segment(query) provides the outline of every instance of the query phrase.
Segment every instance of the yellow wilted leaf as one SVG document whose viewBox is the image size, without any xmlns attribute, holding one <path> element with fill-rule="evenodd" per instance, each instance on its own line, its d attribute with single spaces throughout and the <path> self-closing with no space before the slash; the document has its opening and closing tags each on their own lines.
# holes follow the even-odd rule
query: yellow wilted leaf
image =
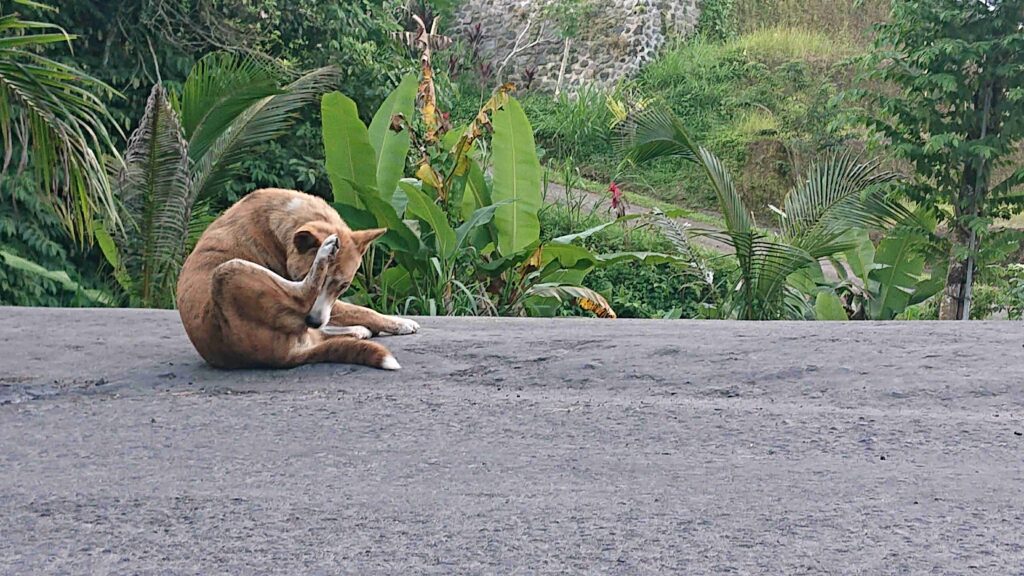
<svg viewBox="0 0 1024 576">
<path fill-rule="evenodd" d="M 628 114 L 626 106 L 622 101 L 614 98 L 607 98 L 606 105 L 612 115 L 612 118 L 610 122 L 610 127 L 613 128 L 627 119 Z"/>
<path fill-rule="evenodd" d="M 535 270 L 539 269 L 542 263 L 543 250 L 543 246 L 538 246 L 538 247 L 524 264 L 524 268 L 529 271 Z"/>
<path fill-rule="evenodd" d="M 416 173 L 416 177 L 422 181 L 426 185 L 431 187 L 440 192 L 442 190 L 441 175 L 429 164 L 425 163 L 420 165 Z"/>
<path fill-rule="evenodd" d="M 606 301 L 599 302 L 585 297 L 577 298 L 577 304 L 583 309 L 592 312 L 600 318 L 616 319 L 617 315 Z"/>
</svg>

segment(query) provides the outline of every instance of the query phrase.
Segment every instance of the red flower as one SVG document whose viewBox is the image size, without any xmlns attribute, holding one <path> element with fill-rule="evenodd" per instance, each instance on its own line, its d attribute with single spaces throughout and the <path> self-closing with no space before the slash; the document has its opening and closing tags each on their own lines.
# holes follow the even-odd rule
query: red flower
<svg viewBox="0 0 1024 576">
<path fill-rule="evenodd" d="M 617 186 L 615 182 L 611 182 L 608 189 L 612 196 L 611 204 L 613 208 L 617 208 L 622 201 L 622 193 L 618 186 Z"/>
<path fill-rule="evenodd" d="M 626 211 L 626 203 L 622 192 L 615 182 L 611 182 L 608 189 L 611 194 L 611 209 L 615 211 L 616 215 L 620 217 L 624 216 Z"/>
</svg>

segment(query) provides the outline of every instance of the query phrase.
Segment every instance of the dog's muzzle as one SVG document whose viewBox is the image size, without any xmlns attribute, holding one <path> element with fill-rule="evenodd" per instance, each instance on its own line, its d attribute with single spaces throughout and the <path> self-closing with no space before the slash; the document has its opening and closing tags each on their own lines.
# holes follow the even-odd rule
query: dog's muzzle
<svg viewBox="0 0 1024 576">
<path fill-rule="evenodd" d="M 305 323 L 309 328 L 318 329 L 322 327 L 323 323 L 322 319 L 316 316 L 312 315 L 307 315 L 305 318 Z"/>
</svg>

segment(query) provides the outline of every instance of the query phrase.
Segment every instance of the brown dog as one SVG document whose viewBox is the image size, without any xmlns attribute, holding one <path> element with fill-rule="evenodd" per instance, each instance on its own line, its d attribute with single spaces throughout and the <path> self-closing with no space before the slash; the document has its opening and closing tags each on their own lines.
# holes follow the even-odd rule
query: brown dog
<svg viewBox="0 0 1024 576">
<path fill-rule="evenodd" d="M 268 189 L 252 192 L 225 212 L 209 226 L 185 262 L 177 285 L 177 303 L 184 328 L 197 351 L 210 365 L 227 368 L 258 367 L 288 367 L 317 362 L 356 363 L 394 371 L 401 367 L 385 346 L 364 339 L 380 333 L 412 334 L 420 327 L 412 320 L 383 315 L 369 309 L 337 300 L 349 286 L 369 245 L 387 230 L 379 229 L 352 232 L 331 205 L 314 196 L 290 190 Z"/>
</svg>

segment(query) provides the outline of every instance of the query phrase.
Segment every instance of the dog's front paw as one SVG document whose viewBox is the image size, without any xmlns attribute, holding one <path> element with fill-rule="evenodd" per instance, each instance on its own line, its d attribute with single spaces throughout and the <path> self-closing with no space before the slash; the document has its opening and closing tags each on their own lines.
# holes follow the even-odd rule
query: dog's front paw
<svg viewBox="0 0 1024 576">
<path fill-rule="evenodd" d="M 395 335 L 405 335 L 417 333 L 420 327 L 420 326 L 416 321 L 395 316 L 388 317 L 389 319 L 394 322 L 395 326 L 393 331 L 390 332 Z"/>
<path fill-rule="evenodd" d="M 337 235 L 332 234 L 326 239 L 324 241 L 319 248 L 315 259 L 319 261 L 324 260 L 330 260 L 334 258 L 338 252 L 339 248 L 339 239 Z"/>
</svg>

